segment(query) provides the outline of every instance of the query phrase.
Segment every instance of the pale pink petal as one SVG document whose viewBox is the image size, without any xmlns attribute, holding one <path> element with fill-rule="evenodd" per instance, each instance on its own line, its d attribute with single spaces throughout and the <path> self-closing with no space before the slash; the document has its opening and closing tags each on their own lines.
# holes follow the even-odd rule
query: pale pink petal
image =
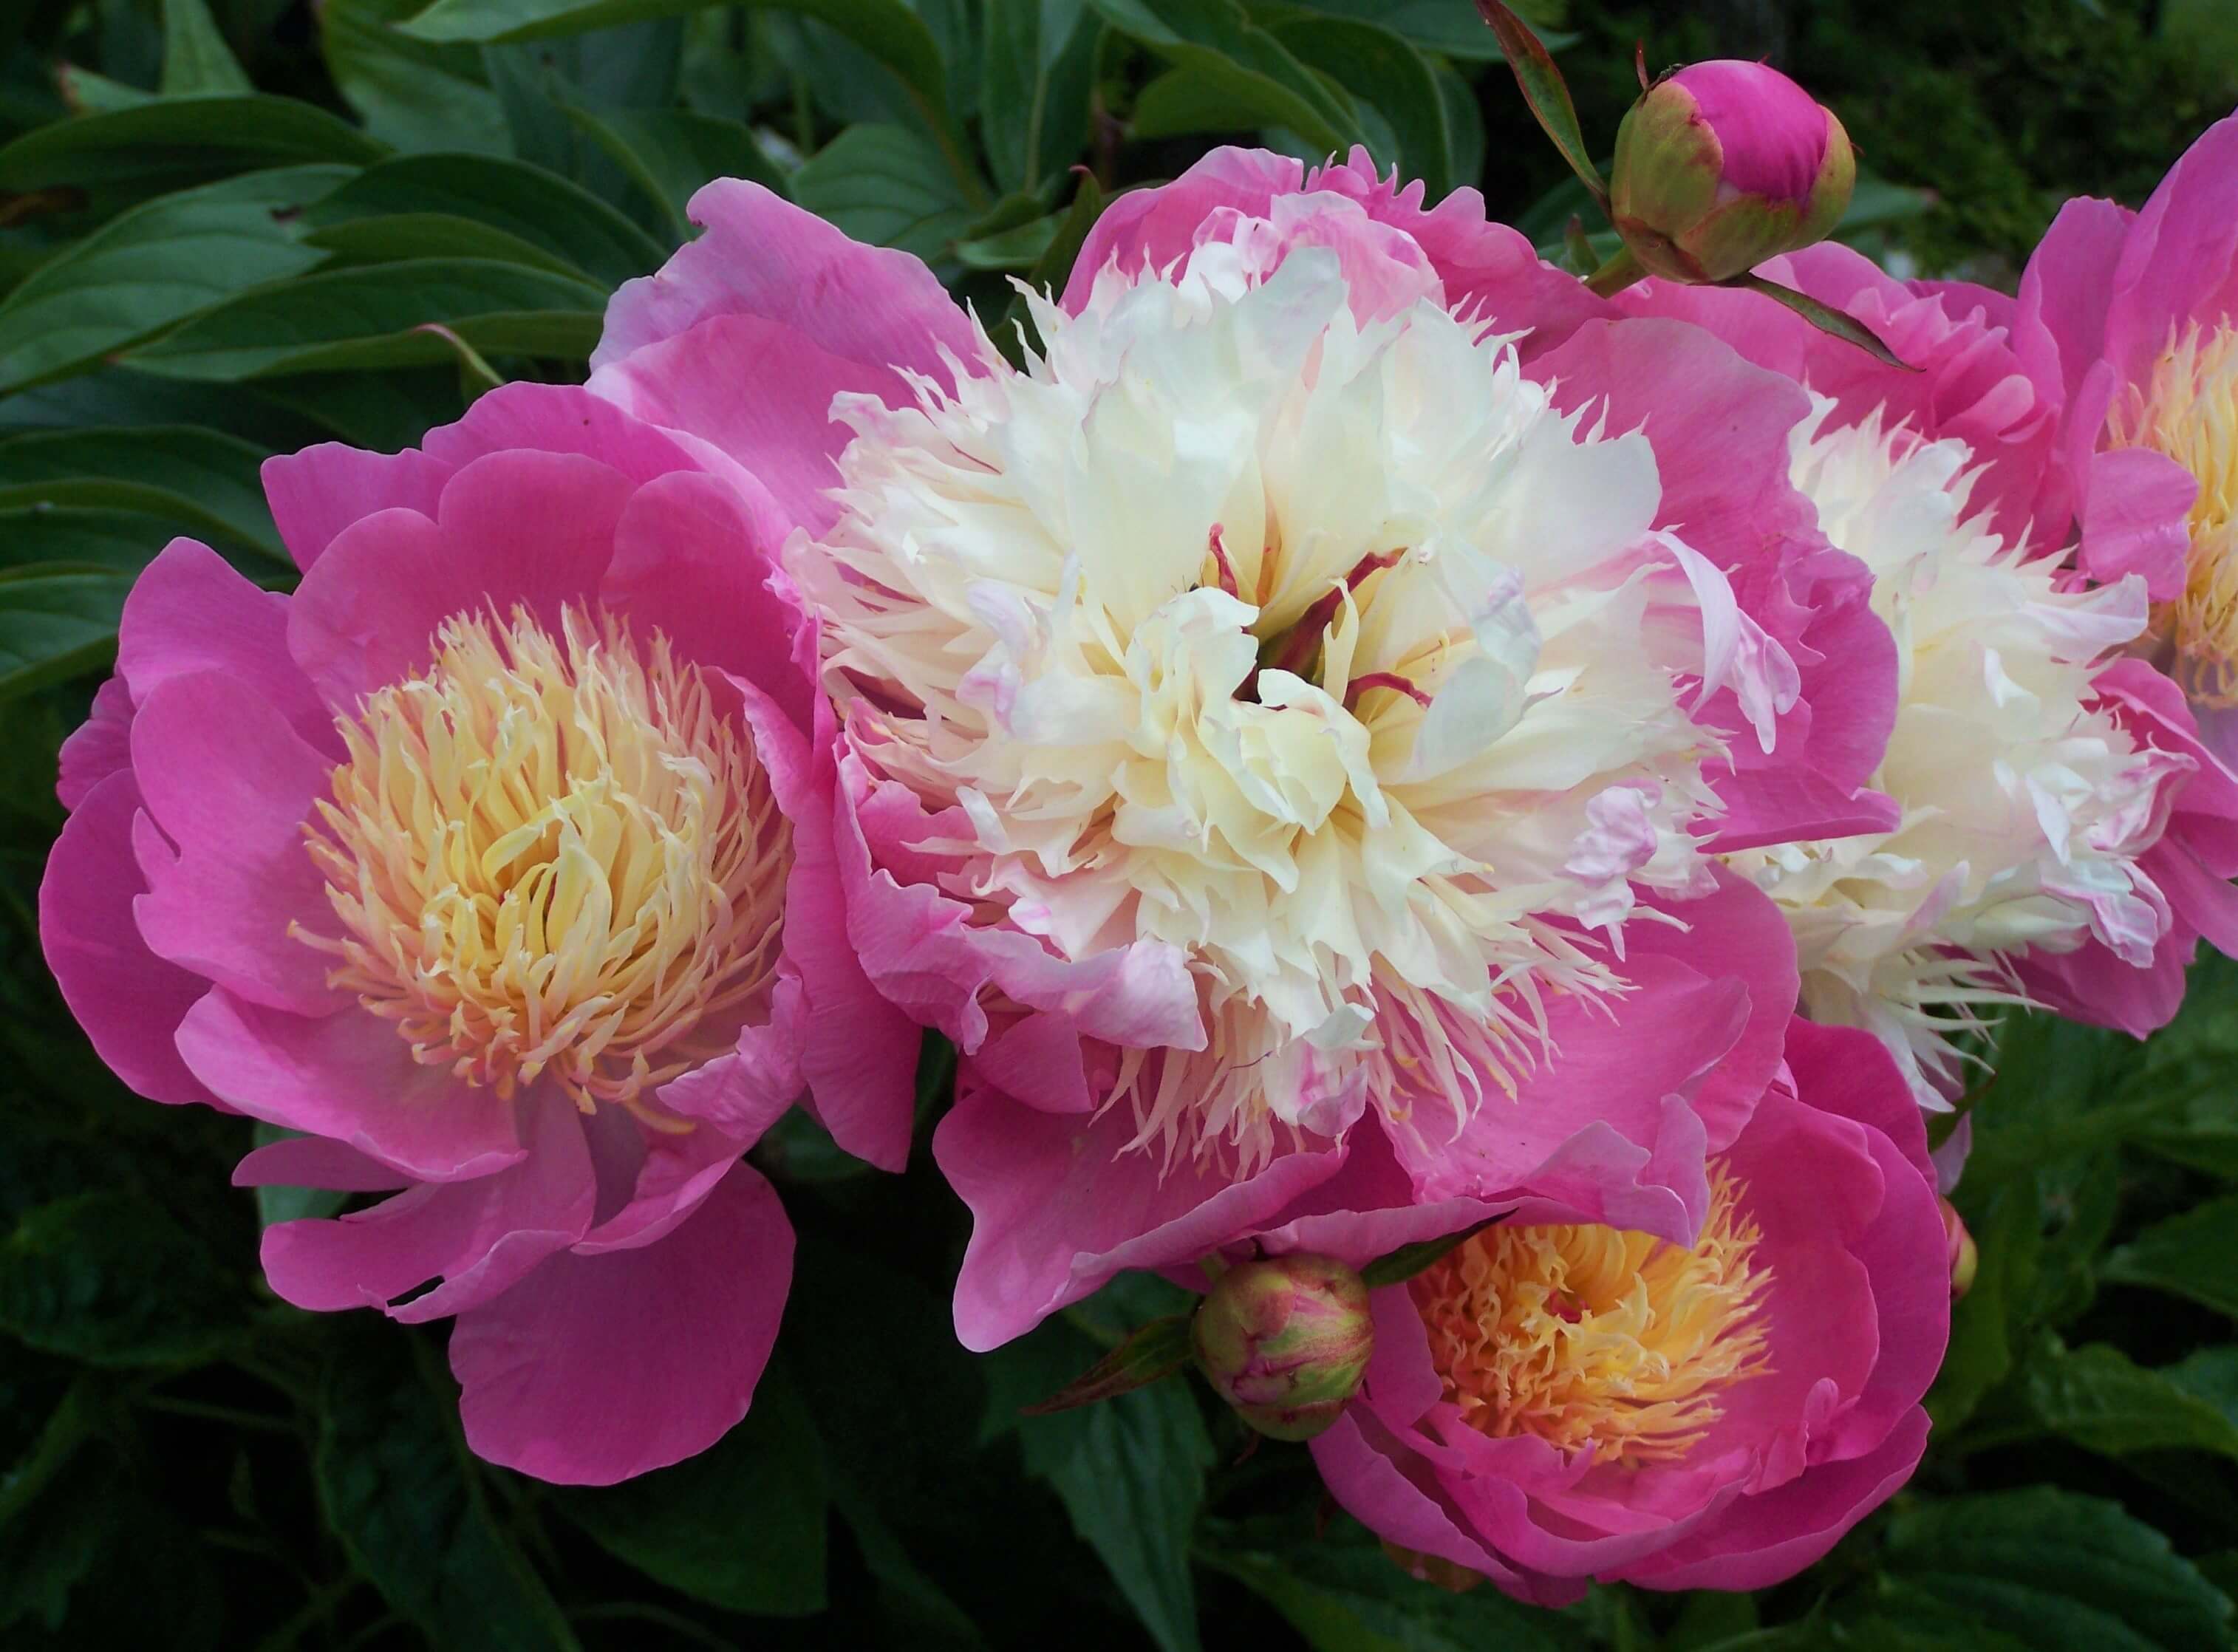
<svg viewBox="0 0 2238 1652">
<path fill-rule="evenodd" d="M 210 988 L 208 979 L 155 955 L 140 937 L 132 907 L 146 887 L 130 846 L 132 826 L 142 803 L 136 783 L 127 770 L 108 775 L 82 797 L 52 849 L 39 894 L 39 932 L 44 955 L 70 1008 L 101 1058 L 134 1092 L 162 1103 L 224 1105 L 185 1066 L 172 1037 L 191 1006 Z"/>
<path fill-rule="evenodd" d="M 685 1222 L 655 1245 L 596 1255 L 553 1255 L 505 1294 L 461 1316 L 450 1340 L 450 1364 L 462 1387 L 460 1411 L 468 1445 L 485 1459 L 553 1483 L 606 1485 L 680 1461 L 709 1447 L 745 1414 L 775 1338 L 791 1273 L 793 1233 L 773 1188 L 743 1165 L 730 1173 Z"/>
<path fill-rule="evenodd" d="M 265 1008 L 217 988 L 198 1001 L 180 1025 L 178 1050 L 195 1075 L 237 1110 L 285 1127 L 338 1140 L 416 1180 L 450 1181 L 490 1175 L 524 1157 L 510 1104 L 452 1075 L 446 1066 L 420 1064 L 392 1025 L 355 1009 L 315 1020 Z"/>
<path fill-rule="evenodd" d="M 2148 595 L 2155 600 L 2170 600 L 2182 594 L 2190 538 L 2188 518 L 2200 486 L 2196 478 L 2175 460 L 2146 448 L 2126 448 L 2096 453 L 2090 459 L 2083 499 L 2080 565 L 2093 580 L 2109 585 L 2133 572 L 2143 577 Z"/>
</svg>

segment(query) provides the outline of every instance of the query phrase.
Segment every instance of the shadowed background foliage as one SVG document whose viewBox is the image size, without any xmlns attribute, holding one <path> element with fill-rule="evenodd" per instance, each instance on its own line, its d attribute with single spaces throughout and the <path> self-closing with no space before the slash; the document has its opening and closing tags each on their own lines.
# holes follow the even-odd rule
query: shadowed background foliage
<svg viewBox="0 0 2238 1652">
<path fill-rule="evenodd" d="M 701 1459 L 609 1491 L 555 1490 L 476 1463 L 462 1447 L 438 1327 L 296 1312 L 257 1279 L 259 1225 L 335 1208 L 334 1196 L 227 1186 L 251 1125 L 125 1094 L 76 1034 L 40 960 L 34 926 L 56 750 L 108 665 L 122 592 L 167 539 L 191 533 L 277 589 L 289 575 L 255 479 L 262 456 L 324 439 L 399 447 L 501 380 L 579 378 L 606 294 L 683 238 L 691 190 L 723 173 L 757 178 L 862 237 L 915 250 L 990 318 L 1009 307 L 1010 278 L 1058 281 L 1100 201 L 1234 140 L 1314 155 L 1358 142 L 1439 193 L 1468 184 L 1551 249 L 1579 203 L 1465 0 L 793 0 L 729 8 L 632 0 L 10 0 L 0 5 L 0 1642 L 67 1649 L 1011 1648 L 1574 1652 L 1932 1652 L 2065 1647 L 2178 1652 L 2229 1644 L 2238 1558 L 2238 968 L 2202 964 L 2183 1019 L 2149 1045 L 2017 1015 L 2003 1025 L 1962 1206 L 1983 1246 L 1980 1283 L 1960 1307 L 1927 1464 L 1911 1487 L 1804 1576 L 1756 1596 L 1661 1596 L 1612 1588 L 1559 1615 L 1413 1583 L 1323 1499 L 1301 1447 L 1261 1448 L 1180 1378 L 1083 1412 L 1016 1416 L 1169 1301 L 1169 1286 L 1130 1279 L 990 1358 L 954 1345 L 944 1299 L 965 1225 L 922 1153 L 899 1180 L 863 1170 L 798 1119 L 756 1149 L 804 1236 L 778 1356 L 745 1424 Z M 1766 54 L 1838 109 L 1867 169 L 1844 235 L 1904 270 L 2008 282 L 2062 198 L 2082 191 L 2135 199 L 2238 91 L 2238 10 L 2224 0 L 1712 0 L 1648 5 L 1537 0 L 1589 132 L 1606 141 L 1634 90 L 1632 63 Z M 942 1105 L 948 1054 L 927 1049 L 921 1125 Z"/>
</svg>

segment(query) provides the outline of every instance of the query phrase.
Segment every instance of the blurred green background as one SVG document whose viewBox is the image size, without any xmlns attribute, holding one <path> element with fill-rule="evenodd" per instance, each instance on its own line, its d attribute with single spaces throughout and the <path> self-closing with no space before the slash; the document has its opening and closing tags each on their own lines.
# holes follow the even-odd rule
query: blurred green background
<svg viewBox="0 0 2238 1652">
<path fill-rule="evenodd" d="M 991 318 L 1010 305 L 1010 279 L 1059 281 L 1100 201 L 1232 140 L 1314 155 L 1359 141 L 1439 194 L 1467 183 L 1551 249 L 1579 203 L 1466 0 L 816 0 L 725 7 L 614 0 L 5 0 L 0 6 L 0 1643 L 12 1649 L 1043 1648 L 1379 1652 L 2036 1649 L 2180 1652 L 2229 1645 L 2238 1558 L 2238 969 L 2203 964 L 2182 1021 L 2149 1045 L 2016 1016 L 2003 1026 L 1962 1205 L 1984 1253 L 1979 1285 L 1961 1306 L 1927 1464 L 1913 1485 L 1805 1576 L 1757 1596 L 1659 1596 L 1610 1588 L 1561 1615 L 1413 1583 L 1324 1500 L 1301 1447 L 1259 1449 L 1183 1380 L 1053 1418 L 1016 1416 L 1167 1303 L 1168 1286 L 1133 1279 L 985 1359 L 954 1345 L 944 1301 L 966 1224 L 921 1153 L 900 1180 L 860 1170 L 798 1120 L 758 1148 L 804 1237 L 778 1358 L 746 1423 L 705 1457 L 610 1491 L 552 1489 L 475 1463 L 459 1439 L 441 1328 L 297 1313 L 262 1290 L 254 1259 L 259 1224 L 335 1206 L 320 1196 L 227 1186 L 250 1125 L 126 1094 L 77 1037 L 39 959 L 35 897 L 52 834 L 54 754 L 109 664 L 118 605 L 137 568 L 175 533 L 202 538 L 275 588 L 289 578 L 255 478 L 262 456 L 324 439 L 395 448 L 501 380 L 580 378 L 606 294 L 685 236 L 684 201 L 711 175 L 753 176 L 863 238 L 910 248 Z M 2136 200 L 2238 94 L 2238 6 L 2227 0 L 1716 0 L 1656 5 L 1532 4 L 1603 145 L 1634 90 L 1632 62 L 1769 56 L 1839 110 L 1867 169 L 1844 235 L 1904 272 L 2010 282 L 2061 200 L 2081 191 Z M 928 1049 L 923 1123 L 938 1109 L 948 1063 Z"/>
</svg>

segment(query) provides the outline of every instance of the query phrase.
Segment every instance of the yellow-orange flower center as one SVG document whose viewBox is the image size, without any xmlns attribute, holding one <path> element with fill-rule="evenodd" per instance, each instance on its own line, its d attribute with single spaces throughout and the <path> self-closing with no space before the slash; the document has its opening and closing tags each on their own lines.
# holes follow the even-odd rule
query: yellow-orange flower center
<svg viewBox="0 0 2238 1652">
<path fill-rule="evenodd" d="M 343 931 L 334 938 L 296 935 L 339 960 L 328 980 L 394 1024 L 414 1056 L 505 1097 L 548 1074 L 583 1111 L 612 1101 L 664 1124 L 646 1092 L 733 1046 L 742 1018 L 774 970 L 790 837 L 750 738 L 692 663 L 678 660 L 660 634 L 641 643 L 617 617 L 570 607 L 556 638 L 522 609 L 503 622 L 470 612 L 444 622 L 427 671 L 380 690 L 336 724 L 349 751 L 306 836 Z"/>
<path fill-rule="evenodd" d="M 1635 1465 L 1682 1457 L 1722 1416 L 1725 1393 L 1768 1369 L 1768 1331 L 1758 1311 L 1771 1276 L 1754 1255 L 1760 1234 L 1740 1209 L 1741 1186 L 1721 1170 L 1713 1172 L 1712 1210 L 1693 1248 L 1598 1225 L 1491 1228 L 1465 1242 L 1410 1283 L 1447 1396 L 1469 1424 L 1495 1438 L 1532 1434 L 1566 1451 L 1592 1450 L 1596 1462 Z"/>
<path fill-rule="evenodd" d="M 2238 327 L 2226 321 L 2209 331 L 2195 322 L 2172 336 L 2156 361 L 2150 382 L 2116 405 L 2109 429 L 2114 446 L 2144 446 L 2178 461 L 2198 479 L 2199 490 L 2188 522 L 2191 540 L 2185 590 L 2162 623 L 2171 631 L 2183 680 L 2194 698 L 2217 708 L 2238 707 Z"/>
</svg>

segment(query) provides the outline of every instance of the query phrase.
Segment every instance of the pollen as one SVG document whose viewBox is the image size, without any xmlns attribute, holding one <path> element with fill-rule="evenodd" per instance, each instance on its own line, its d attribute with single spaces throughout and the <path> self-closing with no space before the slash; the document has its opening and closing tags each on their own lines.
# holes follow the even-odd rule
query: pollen
<svg viewBox="0 0 2238 1652">
<path fill-rule="evenodd" d="M 1720 1418 L 1730 1391 L 1768 1370 L 1768 1332 L 1761 1309 L 1771 1275 L 1755 1256 L 1760 1235 L 1741 1210 L 1744 1187 L 1720 1167 L 1713 1167 L 1711 1209 L 1699 1241 L 1692 1248 L 1598 1225 L 1491 1228 L 1466 1241 L 1410 1284 L 1447 1395 L 1468 1423 L 1493 1437 L 1533 1435 L 1566 1452 L 1590 1451 L 1597 1463 L 1635 1466 L 1682 1458 Z"/>
<path fill-rule="evenodd" d="M 335 959 L 328 981 L 394 1025 L 416 1058 L 506 1099 L 542 1079 L 554 1082 L 585 1113 L 613 1102 L 657 1126 L 681 1128 L 646 1093 L 734 1045 L 739 1026 L 774 974 L 791 838 L 749 735 L 694 664 L 679 660 L 659 633 L 642 639 L 603 610 L 568 608 L 556 638 L 528 613 L 454 615 L 438 630 L 428 670 L 378 691 L 336 724 L 348 753 L 305 833 L 341 933 L 295 935 Z"/>
<path fill-rule="evenodd" d="M 2162 622 L 2172 633 L 2182 675 L 2194 699 L 2219 709 L 2238 708 L 2238 327 L 2227 320 L 2208 332 L 2195 321 L 2171 337 L 2156 361 L 2150 381 L 2116 406 L 2109 432 L 2115 445 L 2147 446 L 2182 464 L 2198 479 L 2199 490 L 2188 522 L 2191 542 L 2185 590 Z"/>
</svg>

